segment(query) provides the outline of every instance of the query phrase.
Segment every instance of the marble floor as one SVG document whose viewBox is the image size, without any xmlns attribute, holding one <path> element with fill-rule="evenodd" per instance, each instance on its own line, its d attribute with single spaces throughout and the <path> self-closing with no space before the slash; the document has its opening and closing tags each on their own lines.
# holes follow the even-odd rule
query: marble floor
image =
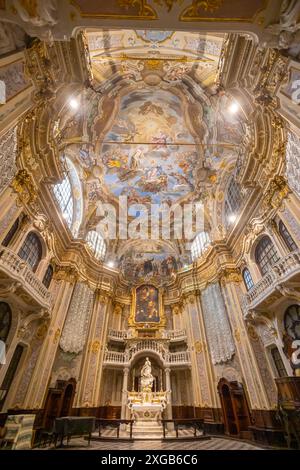
<svg viewBox="0 0 300 470">
<path fill-rule="evenodd" d="M 261 448 L 246 442 L 230 439 L 213 437 L 213 438 L 206 440 L 182 440 L 162 441 L 158 440 L 152 441 L 144 440 L 131 442 L 119 440 L 107 440 L 91 441 L 90 447 L 84 438 L 72 438 L 68 446 L 61 449 L 57 448 L 57 450 L 112 450 L 110 451 L 119 450 L 177 450 L 258 450 L 263 450 Z M 52 445 L 51 447 L 44 448 L 48 450 L 53 449 Z"/>
</svg>

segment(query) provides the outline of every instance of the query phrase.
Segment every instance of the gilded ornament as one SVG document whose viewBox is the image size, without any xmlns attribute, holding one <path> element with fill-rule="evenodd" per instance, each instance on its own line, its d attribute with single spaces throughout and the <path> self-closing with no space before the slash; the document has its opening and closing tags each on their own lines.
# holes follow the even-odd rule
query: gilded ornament
<svg viewBox="0 0 300 470">
<path fill-rule="evenodd" d="M 174 4 L 178 4 L 180 6 L 182 5 L 184 0 L 154 0 L 154 3 L 160 6 L 162 6 L 166 7 L 166 8 L 169 13 L 172 9 Z"/>
<path fill-rule="evenodd" d="M 194 345 L 194 346 L 196 353 L 200 353 L 202 352 L 204 348 L 203 347 L 203 343 L 202 345 L 201 341 L 196 341 Z"/>
<path fill-rule="evenodd" d="M 122 314 L 123 310 L 123 305 L 121 304 L 115 304 L 113 312 L 114 314 L 118 315 Z"/>
<path fill-rule="evenodd" d="M 59 329 L 58 327 L 54 334 L 53 340 L 53 344 L 56 344 L 58 341 L 60 337 L 61 333 L 60 327 Z"/>
<path fill-rule="evenodd" d="M 241 341 L 241 337 L 239 329 L 236 328 L 234 331 L 234 336 L 237 342 L 239 343 Z"/>
<path fill-rule="evenodd" d="M 43 324 L 39 326 L 36 332 L 36 338 L 40 340 L 44 339 L 47 333 L 48 328 L 48 324 L 44 323 Z"/>
<path fill-rule="evenodd" d="M 99 340 L 94 340 L 91 345 L 90 347 L 90 351 L 94 354 L 98 353 L 100 349 L 100 346 L 101 344 Z"/>
<path fill-rule="evenodd" d="M 189 17 L 197 17 L 201 14 L 200 10 L 204 10 L 203 11 L 212 13 L 219 9 L 222 5 L 224 0 L 193 0 L 192 5 L 186 8 L 186 9 L 183 13 L 183 15 L 185 15 Z"/>
<path fill-rule="evenodd" d="M 19 170 L 11 184 L 12 188 L 19 194 L 21 201 L 27 203 L 34 202 L 37 197 L 37 191 L 34 184 L 31 176 L 26 170 L 22 169 L 23 170 Z"/>
<path fill-rule="evenodd" d="M 240 283 L 242 279 L 241 277 L 240 270 L 239 268 L 225 268 L 221 270 L 219 274 L 220 278 L 222 284 L 231 283 Z"/>
<path fill-rule="evenodd" d="M 247 329 L 249 336 L 253 341 L 258 341 L 259 337 L 257 333 L 255 328 L 251 325 L 249 325 Z"/>
</svg>

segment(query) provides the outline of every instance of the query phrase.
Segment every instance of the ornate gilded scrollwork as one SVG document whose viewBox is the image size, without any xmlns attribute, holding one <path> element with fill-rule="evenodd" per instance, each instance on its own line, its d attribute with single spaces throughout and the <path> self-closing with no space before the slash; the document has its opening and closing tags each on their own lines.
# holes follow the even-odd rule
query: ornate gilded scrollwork
<svg viewBox="0 0 300 470">
<path fill-rule="evenodd" d="M 242 281 L 241 273 L 239 268 L 223 268 L 219 273 L 220 280 L 222 284 L 230 283 L 235 282 L 233 283 L 238 283 Z"/>
<path fill-rule="evenodd" d="M 206 12 L 212 13 L 218 10 L 222 5 L 224 0 L 193 0 L 192 5 L 188 6 L 182 13 L 180 19 L 182 20 L 195 19 L 200 19 L 203 14 L 203 11 Z"/>
<path fill-rule="evenodd" d="M 290 190 L 285 178 L 282 176 L 277 175 L 271 182 L 268 190 L 266 191 L 263 203 L 263 208 L 267 209 L 271 206 L 276 208 L 280 207 L 283 200 L 287 197 L 290 192 Z"/>
<path fill-rule="evenodd" d="M 13 188 L 19 195 L 21 202 L 27 204 L 35 201 L 37 197 L 37 190 L 33 182 L 31 175 L 24 169 L 19 170 L 11 184 Z"/>
<path fill-rule="evenodd" d="M 182 5 L 184 0 L 154 0 L 154 3 L 160 6 L 165 6 L 168 12 L 170 12 L 172 9 L 174 4 Z"/>
</svg>

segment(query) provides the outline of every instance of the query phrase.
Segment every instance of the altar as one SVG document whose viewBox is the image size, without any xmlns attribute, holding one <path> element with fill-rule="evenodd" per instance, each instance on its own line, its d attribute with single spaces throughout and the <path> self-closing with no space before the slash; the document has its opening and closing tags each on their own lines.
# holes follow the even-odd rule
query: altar
<svg viewBox="0 0 300 470">
<path fill-rule="evenodd" d="M 153 379 L 154 381 L 151 371 L 151 363 L 147 357 L 141 372 L 141 390 L 137 392 L 128 392 L 127 399 L 127 405 L 131 413 L 131 419 L 135 420 L 133 427 L 133 434 L 135 438 L 161 438 L 163 432 L 161 420 L 162 420 L 162 414 L 167 405 L 168 399 L 168 394 L 166 391 L 152 392 Z"/>
</svg>

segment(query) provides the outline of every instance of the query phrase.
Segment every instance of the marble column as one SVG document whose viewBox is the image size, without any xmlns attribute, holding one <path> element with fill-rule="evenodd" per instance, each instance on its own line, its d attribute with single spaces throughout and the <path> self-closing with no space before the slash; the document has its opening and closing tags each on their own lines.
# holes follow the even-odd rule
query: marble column
<svg viewBox="0 0 300 470">
<path fill-rule="evenodd" d="M 254 409 L 266 409 L 270 407 L 269 399 L 259 371 L 256 358 L 248 337 L 241 307 L 241 293 L 239 284 L 241 283 L 240 276 L 233 273 L 225 278 L 221 279 L 221 283 L 222 291 L 227 309 L 230 313 L 229 317 L 235 341 L 237 355 L 247 390 L 251 408 Z"/>
<path fill-rule="evenodd" d="M 74 280 L 67 277 L 64 279 L 55 280 L 51 284 L 51 290 L 55 303 L 52 311 L 52 315 L 47 337 L 46 337 L 34 371 L 29 390 L 27 394 L 30 399 L 27 404 L 28 407 L 35 408 L 41 408 L 48 388 L 54 361 L 59 344 L 59 340 L 64 323 L 68 310 L 72 295 L 74 286 Z"/>
<path fill-rule="evenodd" d="M 101 385 L 103 365 L 108 324 L 108 313 L 110 306 L 110 297 L 99 292 L 95 292 L 95 296 L 92 316 L 90 324 L 88 339 L 88 346 L 86 349 L 82 367 L 81 381 L 77 401 L 77 406 L 88 407 L 95 407 L 100 406 L 101 397 L 100 396 L 102 389 Z"/>
<path fill-rule="evenodd" d="M 128 407 L 127 406 L 128 383 L 129 372 L 129 368 L 127 367 L 125 367 L 123 371 L 123 376 L 122 395 L 121 415 L 121 419 L 126 419 Z"/>
<path fill-rule="evenodd" d="M 166 413 L 167 419 L 172 419 L 172 394 L 171 385 L 170 372 L 171 372 L 170 368 L 166 368 L 165 371 L 166 389 L 167 394 L 168 398 L 168 401 L 166 409 Z"/>
</svg>

